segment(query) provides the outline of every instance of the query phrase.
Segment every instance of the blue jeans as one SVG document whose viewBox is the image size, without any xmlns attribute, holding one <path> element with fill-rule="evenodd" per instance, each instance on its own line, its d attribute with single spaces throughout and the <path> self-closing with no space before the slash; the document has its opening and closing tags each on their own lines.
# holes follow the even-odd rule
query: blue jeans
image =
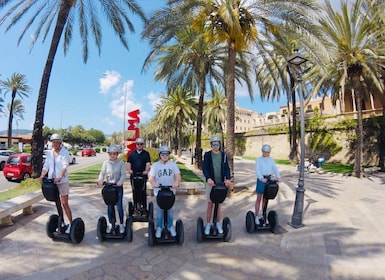
<svg viewBox="0 0 385 280">
<path fill-rule="evenodd" d="M 124 215 L 123 206 L 123 186 L 116 188 L 118 192 L 118 199 L 117 208 L 119 215 L 120 224 L 123 224 Z M 116 222 L 115 207 L 114 205 L 108 205 L 108 218 L 109 222 L 113 225 L 115 225 Z"/>
<path fill-rule="evenodd" d="M 159 227 L 163 228 L 163 222 L 164 210 L 162 209 L 156 204 L 156 211 L 157 223 L 157 227 Z M 173 210 L 172 208 L 168 210 L 167 221 L 167 228 L 171 228 L 169 227 L 173 226 Z"/>
</svg>

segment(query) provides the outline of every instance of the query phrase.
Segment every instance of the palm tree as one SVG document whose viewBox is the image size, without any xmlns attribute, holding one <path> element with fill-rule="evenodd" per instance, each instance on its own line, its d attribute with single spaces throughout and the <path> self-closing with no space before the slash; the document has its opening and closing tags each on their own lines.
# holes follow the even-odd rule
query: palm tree
<svg viewBox="0 0 385 280">
<path fill-rule="evenodd" d="M 54 60 L 60 40 L 63 34 L 64 53 L 67 53 L 72 37 L 75 20 L 79 18 L 79 26 L 80 34 L 83 45 L 83 61 L 86 63 L 88 56 L 88 32 L 92 29 L 92 34 L 100 54 L 102 38 L 101 25 L 96 12 L 99 8 L 102 10 L 124 47 L 128 49 L 128 43 L 126 37 L 126 31 L 134 32 L 134 27 L 127 14 L 130 12 L 135 15 L 139 16 L 142 20 L 146 21 L 145 15 L 140 7 L 135 0 L 125 1 L 92 1 L 72 0 L 50 1 L 33 1 L 23 0 L 15 2 L 10 0 L 4 0 L 0 2 L 0 8 L 3 8 L 9 4 L 13 4 L 0 20 L 0 25 L 5 23 L 9 18 L 9 22 L 6 27 L 6 31 L 13 27 L 27 12 L 31 12 L 35 7 L 35 12 L 27 22 L 27 24 L 22 31 L 18 43 L 23 38 L 34 22 L 39 19 L 34 35 L 35 40 L 32 43 L 32 48 L 41 33 L 43 33 L 43 42 L 47 38 L 52 24 L 56 20 L 49 50 L 41 81 L 37 103 L 32 142 L 32 163 L 34 171 L 33 177 L 38 177 L 41 171 L 42 165 L 42 158 L 44 146 L 44 140 L 42 136 L 44 120 L 45 105 L 47 96 L 48 86 Z M 99 4 L 100 7 L 95 7 Z"/>
<path fill-rule="evenodd" d="M 382 31 L 375 28 L 377 24 L 375 21 L 370 21 L 366 15 L 361 11 L 365 0 L 358 0 L 350 7 L 345 1 L 341 1 L 341 8 L 342 14 L 335 11 L 331 5 L 329 0 L 325 0 L 325 9 L 326 15 L 320 22 L 321 28 L 326 38 L 330 43 L 327 47 L 330 57 L 329 64 L 336 70 L 330 72 L 339 74 L 334 77 L 336 86 L 342 85 L 342 89 L 351 87 L 356 107 L 357 114 L 356 143 L 354 169 L 354 175 L 359 178 L 361 174 L 363 143 L 363 131 L 362 104 L 367 93 L 367 81 L 377 87 L 380 92 L 384 92 L 384 87 L 379 70 L 385 61 L 382 44 L 375 44 L 376 38 L 380 37 Z"/>
<path fill-rule="evenodd" d="M 177 140 L 177 144 L 178 156 L 182 156 L 181 155 L 183 140 L 183 125 L 188 123 L 189 120 L 193 119 L 196 115 L 196 110 L 194 106 L 193 107 L 195 101 L 193 96 L 192 96 L 191 92 L 186 92 L 182 86 L 179 86 L 167 95 L 163 95 L 161 98 L 161 103 L 158 107 L 158 122 L 161 124 L 170 124 L 167 126 L 162 125 L 166 130 L 167 135 L 171 135 L 170 130 L 175 129 L 175 135 Z"/>
<path fill-rule="evenodd" d="M 11 100 L 10 104 L 8 108 L 9 112 L 8 123 L 8 147 L 11 147 L 12 143 L 12 129 L 14 113 L 15 104 L 15 98 L 18 97 L 22 99 L 25 97 L 28 97 L 28 93 L 31 89 L 27 84 L 26 76 L 22 74 L 18 73 L 13 73 L 10 79 L 0 81 L 0 86 L 5 90 L 4 92 L 5 96 L 8 92 L 11 92 Z"/>
</svg>

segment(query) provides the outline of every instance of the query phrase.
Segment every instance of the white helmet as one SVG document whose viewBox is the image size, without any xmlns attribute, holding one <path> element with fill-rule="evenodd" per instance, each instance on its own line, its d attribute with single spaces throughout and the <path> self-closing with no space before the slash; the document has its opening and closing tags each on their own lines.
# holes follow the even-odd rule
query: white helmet
<svg viewBox="0 0 385 280">
<path fill-rule="evenodd" d="M 115 146 L 109 146 L 107 150 L 108 153 L 119 153 L 119 151 L 117 147 Z"/>
<path fill-rule="evenodd" d="M 161 152 L 166 152 L 170 153 L 170 150 L 168 146 L 160 146 L 158 151 L 160 155 Z"/>
<path fill-rule="evenodd" d="M 135 141 L 135 143 L 142 143 L 143 145 L 144 141 L 142 138 L 137 138 Z"/>
<path fill-rule="evenodd" d="M 60 134 L 55 133 L 51 135 L 50 140 L 50 141 L 57 140 L 62 141 L 62 138 Z"/>
<path fill-rule="evenodd" d="M 218 136 L 212 136 L 210 139 L 210 143 L 215 142 L 221 142 L 221 138 Z"/>
<path fill-rule="evenodd" d="M 262 147 L 262 151 L 265 152 L 271 152 L 271 146 L 267 144 L 264 144 Z"/>
</svg>

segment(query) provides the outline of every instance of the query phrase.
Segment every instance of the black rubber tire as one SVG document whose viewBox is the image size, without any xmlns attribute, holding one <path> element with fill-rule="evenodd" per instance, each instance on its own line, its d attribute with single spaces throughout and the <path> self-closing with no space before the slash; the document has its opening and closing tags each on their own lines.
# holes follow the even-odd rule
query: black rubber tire
<svg viewBox="0 0 385 280">
<path fill-rule="evenodd" d="M 200 216 L 197 220 L 197 241 L 198 243 L 202 242 L 203 238 L 203 234 L 204 230 L 203 225 L 203 220 Z"/>
<path fill-rule="evenodd" d="M 224 235 L 224 240 L 225 242 L 229 242 L 230 241 L 232 232 L 231 227 L 231 222 L 229 218 L 227 217 L 226 216 L 223 220 L 223 224 L 222 227 L 223 225 Z"/>
<path fill-rule="evenodd" d="M 248 211 L 246 215 L 246 229 L 248 233 L 251 233 L 255 231 L 255 216 L 253 212 L 252 211 Z"/>
<path fill-rule="evenodd" d="M 176 228 L 177 238 L 177 242 L 180 246 L 181 245 L 184 243 L 184 228 L 183 223 L 179 218 L 176 222 Z"/>
<path fill-rule="evenodd" d="M 126 235 L 125 238 L 127 242 L 132 242 L 133 238 L 133 231 L 132 226 L 133 222 L 132 217 L 128 217 L 126 220 L 125 231 Z"/>
<path fill-rule="evenodd" d="M 154 216 L 154 206 L 153 202 L 150 202 L 148 205 L 148 218 L 149 220 L 153 220 Z"/>
<path fill-rule="evenodd" d="M 132 217 L 134 212 L 134 207 L 132 202 L 130 201 L 129 200 L 128 207 L 128 213 L 130 217 Z"/>
<path fill-rule="evenodd" d="M 276 211 L 272 210 L 273 211 L 269 211 L 268 216 L 268 221 L 271 228 L 270 229 L 272 233 L 276 233 L 278 232 L 278 228 L 279 224 L 278 215 Z"/>
<path fill-rule="evenodd" d="M 104 242 L 106 239 L 106 234 L 107 222 L 105 217 L 104 216 L 100 216 L 102 217 L 99 217 L 97 227 L 97 236 L 100 242 Z"/>
<path fill-rule="evenodd" d="M 71 240 L 74 244 L 78 244 L 82 241 L 84 237 L 85 227 L 83 220 L 81 218 L 77 218 L 72 222 L 71 226 L 70 235 Z"/>
<path fill-rule="evenodd" d="M 148 245 L 151 247 L 155 246 L 154 245 L 155 235 L 154 226 L 154 222 L 153 220 L 149 220 L 148 225 Z"/>
<path fill-rule="evenodd" d="M 49 218 L 46 225 L 46 232 L 49 238 L 53 239 L 55 238 L 53 234 L 53 232 L 55 232 L 58 226 L 59 215 L 54 214 L 49 217 Z"/>
</svg>

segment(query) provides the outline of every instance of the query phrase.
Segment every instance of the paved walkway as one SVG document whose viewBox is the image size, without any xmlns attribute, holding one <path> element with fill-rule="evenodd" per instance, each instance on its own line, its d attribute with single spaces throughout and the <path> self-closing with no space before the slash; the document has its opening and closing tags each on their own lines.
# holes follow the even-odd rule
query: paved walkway
<svg viewBox="0 0 385 280">
<path fill-rule="evenodd" d="M 185 231 L 185 243 L 181 246 L 174 244 L 150 247 L 147 243 L 147 223 L 134 223 L 134 235 L 132 244 L 122 241 L 100 243 L 96 237 L 96 226 L 99 215 L 107 215 L 98 187 L 73 188 L 70 201 L 74 217 L 81 216 L 86 226 L 85 238 L 79 245 L 51 240 L 46 236 L 45 227 L 49 215 L 56 212 L 53 203 L 42 201 L 34 206 L 35 212 L 32 216 L 14 216 L 15 226 L 0 228 L 0 279 L 179 279 L 345 279 L 385 279 L 385 214 L 385 176 L 378 174 L 359 180 L 355 178 L 332 174 L 305 174 L 304 227 L 295 229 L 287 224 L 292 218 L 298 174 L 293 167 L 280 166 L 284 181 L 280 185 L 280 190 L 276 199 L 269 202 L 269 208 L 278 211 L 280 227 L 278 235 L 267 232 L 250 234 L 245 231 L 245 217 L 248 210 L 252 210 L 255 199 L 254 190 L 254 162 L 236 160 L 235 167 L 237 189 L 223 204 L 223 216 L 231 217 L 232 237 L 230 242 L 196 242 L 196 221 L 198 217 L 204 217 L 206 205 L 204 191 L 192 196 L 180 191 L 176 201 L 174 217 L 182 219 Z M 132 198 L 128 182 L 125 191 L 125 205 Z"/>
</svg>

